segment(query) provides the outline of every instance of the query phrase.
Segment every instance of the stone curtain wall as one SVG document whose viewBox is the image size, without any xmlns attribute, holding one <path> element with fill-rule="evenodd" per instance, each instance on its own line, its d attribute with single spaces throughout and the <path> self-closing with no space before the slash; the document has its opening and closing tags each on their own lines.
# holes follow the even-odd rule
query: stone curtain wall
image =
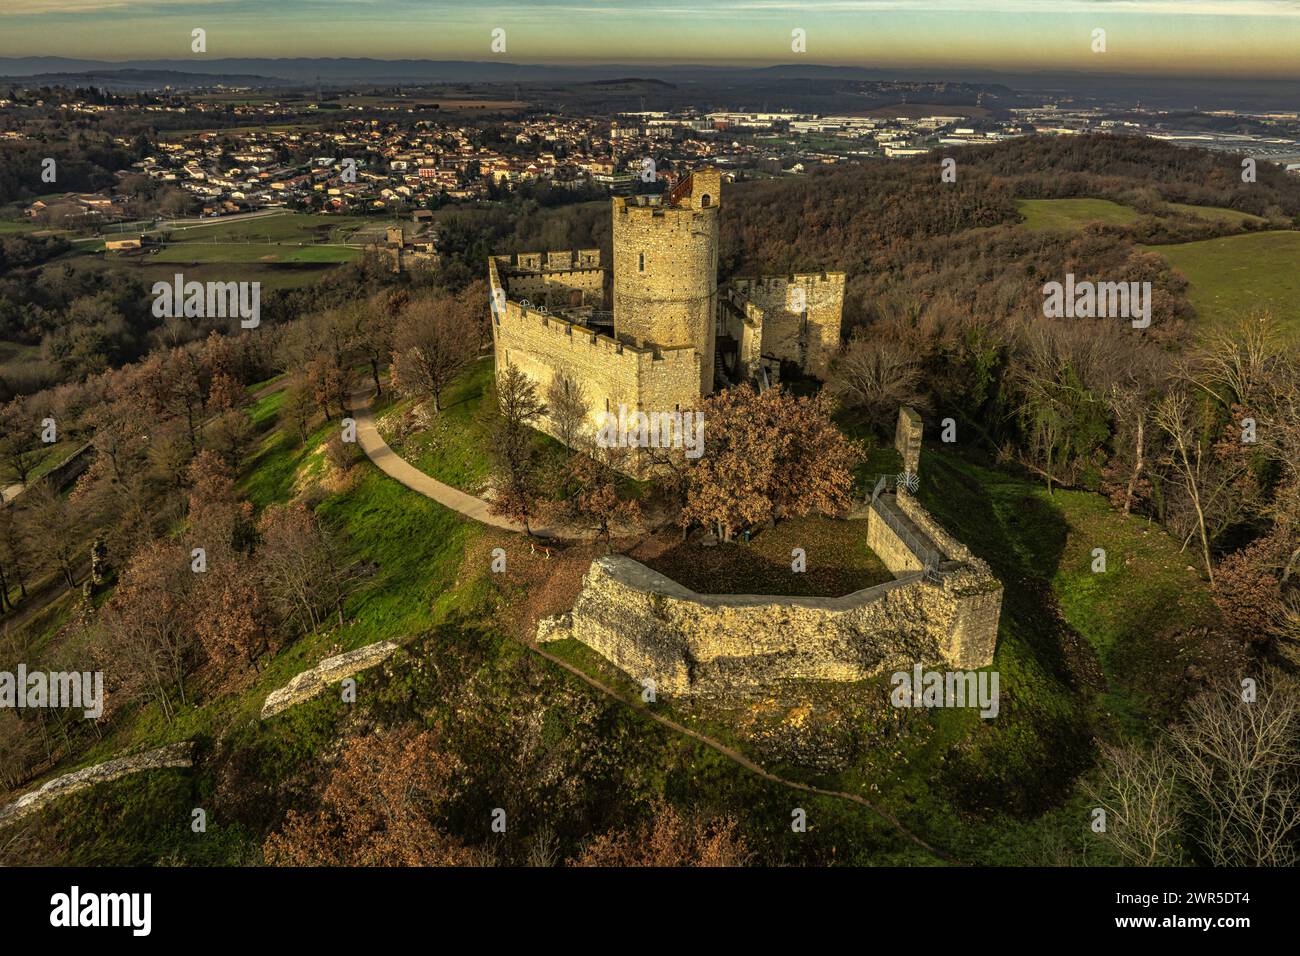
<svg viewBox="0 0 1300 956">
<path fill-rule="evenodd" d="M 776 682 L 795 679 L 854 681 L 921 663 L 968 669 L 991 665 L 996 642 L 1003 588 L 986 565 L 959 546 L 946 552 L 947 534 L 930 538 L 946 557 L 933 580 L 918 572 L 923 563 L 883 521 L 868 516 L 868 535 L 880 545 L 877 552 L 897 576 L 897 580 L 838 598 L 699 594 L 625 556 L 607 556 L 593 561 L 571 612 L 540 622 L 538 642 L 573 637 L 600 653 L 635 680 L 653 679 L 657 690 L 668 694 L 709 696 L 768 693 Z M 908 516 L 925 515 L 914 501 Z M 923 531 L 936 525 L 927 516 Z"/>
<path fill-rule="evenodd" d="M 924 625 L 920 605 L 925 595 L 907 578 L 841 598 L 794 598 L 777 596 L 701 595 L 628 558 L 615 555 L 595 559 L 584 579 L 583 591 L 568 618 L 546 623 L 539 631 L 539 641 L 573 637 L 600 653 L 635 680 L 654 679 L 658 691 L 674 695 L 763 693 L 776 681 L 794 679 L 849 681 L 865 678 L 889 665 L 910 666 L 912 661 L 938 658 L 938 645 Z"/>
<path fill-rule="evenodd" d="M 623 404 L 630 410 L 659 411 L 686 410 L 697 406 L 702 371 L 700 354 L 693 348 L 642 348 L 624 343 L 586 327 L 521 305 L 515 291 L 516 276 L 507 275 L 502 286 L 498 260 L 491 260 L 489 271 L 492 288 L 505 288 L 507 300 L 503 312 L 492 316 L 496 375 L 500 376 L 511 363 L 535 382 L 543 401 L 552 380 L 563 372 L 582 386 L 588 402 L 588 429 L 598 428 L 606 411 L 616 415 Z M 540 429 L 557 438 L 554 423 L 548 417 L 539 422 Z M 639 466 L 633 463 L 634 473 L 639 473 Z"/>
<path fill-rule="evenodd" d="M 767 277 L 755 279 L 734 279 L 730 285 L 736 297 L 755 306 L 762 314 L 761 354 L 794 363 L 814 377 L 825 379 L 832 359 L 838 349 L 840 341 L 845 278 L 844 273 L 798 274 L 787 277 Z M 804 313 L 791 311 L 794 288 L 802 289 L 806 310 L 806 323 Z"/>
<path fill-rule="evenodd" d="M 599 309 L 604 307 L 606 300 L 606 272 L 601 264 L 599 250 L 579 250 L 575 252 L 524 253 L 516 256 L 499 256 L 491 259 L 490 274 L 495 270 L 494 285 L 504 280 L 509 298 L 518 301 L 526 299 L 533 305 L 556 309 L 590 306 Z"/>
</svg>

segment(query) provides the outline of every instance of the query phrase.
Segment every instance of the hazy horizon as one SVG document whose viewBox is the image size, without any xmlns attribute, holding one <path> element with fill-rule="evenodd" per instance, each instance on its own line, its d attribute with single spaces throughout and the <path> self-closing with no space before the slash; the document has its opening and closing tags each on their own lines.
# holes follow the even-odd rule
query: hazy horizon
<svg viewBox="0 0 1300 956">
<path fill-rule="evenodd" d="M 768 66 L 803 62 L 891 70 L 954 70 L 1005 72 L 1069 71 L 1178 77 L 1300 78 L 1300 0 L 807 0 L 720 0 L 695 6 L 673 4 L 653 9 L 632 0 L 508 2 L 491 8 L 422 0 L 281 0 L 273 6 L 249 0 L 7 0 L 0 7 L 0 57 L 62 57 L 120 62 L 141 59 L 202 60 L 232 58 L 351 58 L 488 61 L 543 65 Z M 190 53 L 191 30 L 206 30 L 207 54 Z M 1093 52 L 1093 30 L 1106 30 L 1106 53 Z M 505 30 L 505 51 L 493 51 L 493 30 Z M 804 31 L 804 53 L 792 49 L 792 30 Z"/>
</svg>

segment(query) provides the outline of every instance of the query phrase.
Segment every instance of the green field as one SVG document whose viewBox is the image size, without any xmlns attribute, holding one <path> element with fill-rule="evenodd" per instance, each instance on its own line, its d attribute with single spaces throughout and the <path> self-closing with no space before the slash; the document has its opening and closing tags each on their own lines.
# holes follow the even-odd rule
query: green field
<svg viewBox="0 0 1300 956">
<path fill-rule="evenodd" d="M 1070 199 L 1025 199 L 1017 201 L 1017 206 L 1024 219 L 1024 227 L 1033 230 L 1073 231 L 1093 222 L 1109 224 L 1125 225 L 1137 220 L 1137 212 L 1129 207 L 1108 200 L 1089 198 L 1074 198 Z"/>
<path fill-rule="evenodd" d="M 165 263 L 267 262 L 272 263 L 338 263 L 358 260 L 363 254 L 363 250 L 340 245 L 275 243 L 207 242 L 184 242 L 170 245 L 147 257 L 154 262 Z"/>
<path fill-rule="evenodd" d="M 361 243 L 357 233 L 362 230 L 371 235 L 391 223 L 360 217 L 290 213 L 237 221 L 181 227 L 162 231 L 168 242 L 163 249 L 144 258 L 160 263 L 209 263 L 228 262 L 247 263 L 330 264 L 357 260 L 364 254 L 361 249 L 340 245 L 347 242 Z"/>
<path fill-rule="evenodd" d="M 1139 213 L 1130 207 L 1109 200 L 1093 198 L 1072 198 L 1068 199 L 1023 199 L 1017 201 L 1017 206 L 1024 219 L 1023 225 L 1032 230 L 1074 231 L 1094 222 L 1124 226 L 1137 220 Z M 1210 222 L 1240 225 L 1266 222 L 1265 218 L 1223 207 L 1201 206 L 1182 203 L 1166 203 L 1164 216 L 1170 213 L 1186 214 Z"/>
<path fill-rule="evenodd" d="M 1295 334 L 1300 334 L 1300 231 L 1267 231 L 1180 244 L 1143 247 L 1161 255 L 1190 281 L 1188 296 L 1202 323 L 1217 324 L 1262 309 L 1268 309 Z"/>
<path fill-rule="evenodd" d="M 239 263 L 237 269 L 232 269 L 232 260 L 201 262 L 195 266 L 190 264 L 196 257 L 181 256 L 176 262 L 161 261 L 155 256 L 77 255 L 48 262 L 42 269 L 61 269 L 65 264 L 73 269 L 97 272 L 116 270 L 134 277 L 147 286 L 159 281 L 172 281 L 177 271 L 182 271 L 186 278 L 201 282 L 214 281 L 257 281 L 261 283 L 263 292 L 304 287 L 319 281 L 326 271 L 336 266 L 336 262 L 285 261 L 277 262 L 253 260 Z"/>
<path fill-rule="evenodd" d="M 11 234 L 23 234 L 32 232 L 42 228 L 35 223 L 27 221 L 5 220 L 0 220 L 0 235 Z"/>
<path fill-rule="evenodd" d="M 231 222 L 217 222 L 162 230 L 153 237 L 166 239 L 165 245 L 146 252 L 106 253 L 102 241 L 78 243 L 71 252 L 43 265 L 43 269 L 68 267 L 90 271 L 118 270 L 135 276 L 148 285 L 160 280 L 170 280 L 181 265 L 187 277 L 199 281 L 259 281 L 265 291 L 303 287 L 318 281 L 323 272 L 339 264 L 356 261 L 364 255 L 362 231 L 372 236 L 389 222 L 362 217 L 289 213 Z M 231 276 L 231 264 L 237 264 L 237 276 Z"/>
<path fill-rule="evenodd" d="M 1268 221 L 1262 217 L 1223 207 L 1200 206 L 1180 203 L 1167 203 L 1167 208 L 1177 212 L 1189 214 L 1198 218 L 1212 221 L 1236 223 L 1263 223 Z"/>
</svg>

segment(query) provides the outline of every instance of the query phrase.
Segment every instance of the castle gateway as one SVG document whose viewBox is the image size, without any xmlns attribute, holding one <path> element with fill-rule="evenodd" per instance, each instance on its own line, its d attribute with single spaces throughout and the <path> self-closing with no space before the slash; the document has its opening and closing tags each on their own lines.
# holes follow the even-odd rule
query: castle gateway
<svg viewBox="0 0 1300 956">
<path fill-rule="evenodd" d="M 700 169 L 682 180 L 665 196 L 614 197 L 612 266 L 608 269 L 598 248 L 495 256 L 488 259 L 496 374 L 513 365 L 535 382 L 543 399 L 555 378 L 564 375 L 580 387 L 588 407 L 587 430 L 591 434 L 622 407 L 649 415 L 688 410 L 717 389 L 748 380 L 761 389 L 779 382 L 782 365 L 822 379 L 839 344 L 844 286 L 843 272 L 733 280 L 720 289 L 717 279 L 721 178 L 716 169 Z M 556 436 L 554 423 L 544 418 L 538 426 Z"/>
</svg>

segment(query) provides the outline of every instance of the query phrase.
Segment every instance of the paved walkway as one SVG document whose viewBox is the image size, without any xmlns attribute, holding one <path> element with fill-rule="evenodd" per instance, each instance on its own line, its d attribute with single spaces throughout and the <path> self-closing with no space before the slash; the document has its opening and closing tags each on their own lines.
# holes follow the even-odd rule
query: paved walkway
<svg viewBox="0 0 1300 956">
<path fill-rule="evenodd" d="M 475 521 L 507 530 L 524 533 L 523 525 L 490 513 L 488 502 L 437 480 L 416 468 L 399 456 L 383 439 L 375 426 L 371 406 L 374 396 L 366 386 L 352 394 L 353 416 L 356 422 L 358 443 L 366 455 L 379 469 L 405 486 Z M 559 529 L 544 524 L 532 523 L 532 534 L 542 538 L 580 540 L 595 537 L 593 532 L 563 532 Z"/>
</svg>

